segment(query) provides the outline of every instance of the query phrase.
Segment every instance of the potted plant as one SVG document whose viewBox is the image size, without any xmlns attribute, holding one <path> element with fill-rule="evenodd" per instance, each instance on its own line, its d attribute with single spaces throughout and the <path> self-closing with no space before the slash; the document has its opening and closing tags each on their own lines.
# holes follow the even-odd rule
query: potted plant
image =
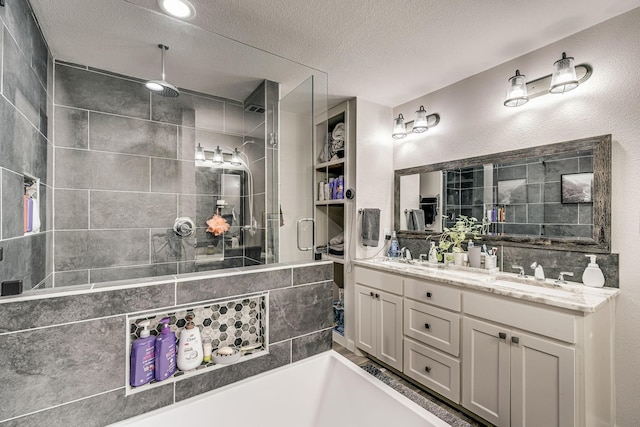
<svg viewBox="0 0 640 427">
<path fill-rule="evenodd" d="M 464 256 L 464 252 L 462 248 L 462 243 L 470 239 L 479 239 L 479 235 L 483 232 L 484 224 L 478 222 L 476 218 L 463 215 L 459 215 L 455 223 L 452 227 L 443 229 L 438 246 L 438 261 L 453 259 L 456 265 L 462 265 L 462 261 Z M 448 255 L 450 253 L 453 255 Z"/>
</svg>

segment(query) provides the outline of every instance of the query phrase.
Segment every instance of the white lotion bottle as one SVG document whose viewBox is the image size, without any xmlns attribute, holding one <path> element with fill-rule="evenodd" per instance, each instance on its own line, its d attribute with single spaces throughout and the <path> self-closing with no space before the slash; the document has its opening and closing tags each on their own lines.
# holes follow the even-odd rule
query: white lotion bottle
<svg viewBox="0 0 640 427">
<path fill-rule="evenodd" d="M 189 315 L 186 317 L 187 321 L 185 328 L 181 331 L 178 346 L 177 366 L 180 370 L 185 371 L 196 369 L 203 362 L 203 347 L 200 332 L 193 321 L 193 317 Z"/>
<path fill-rule="evenodd" d="M 596 262 L 596 255 L 590 254 L 586 255 L 586 257 L 590 257 L 590 262 L 585 270 L 583 274 L 582 280 L 584 285 L 592 287 L 603 287 L 605 282 L 604 276 L 601 270 Z"/>
</svg>

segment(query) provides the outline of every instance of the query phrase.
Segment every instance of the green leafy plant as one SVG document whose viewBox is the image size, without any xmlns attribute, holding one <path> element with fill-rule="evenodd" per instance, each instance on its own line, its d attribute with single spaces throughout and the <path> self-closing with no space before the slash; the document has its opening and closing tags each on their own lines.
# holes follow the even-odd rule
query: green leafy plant
<svg viewBox="0 0 640 427">
<path fill-rule="evenodd" d="M 443 229 L 438 246 L 438 259 L 440 262 L 444 258 L 444 254 L 450 252 L 463 252 L 462 247 L 462 243 L 470 239 L 480 239 L 479 235 L 484 232 L 485 224 L 481 223 L 474 217 L 468 217 L 464 215 L 459 215 L 457 218 L 455 223 L 452 227 Z"/>
</svg>

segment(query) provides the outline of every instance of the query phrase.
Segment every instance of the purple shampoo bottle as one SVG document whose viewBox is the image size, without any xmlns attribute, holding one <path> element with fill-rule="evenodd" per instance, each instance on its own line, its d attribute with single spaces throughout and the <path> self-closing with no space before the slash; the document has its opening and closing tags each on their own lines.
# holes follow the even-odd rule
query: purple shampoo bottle
<svg viewBox="0 0 640 427">
<path fill-rule="evenodd" d="M 150 325 L 150 320 L 145 320 L 138 323 L 138 327 L 143 327 L 139 338 L 134 341 L 132 345 L 130 363 L 130 382 L 131 386 L 140 386 L 148 383 L 154 378 L 155 358 L 155 345 L 156 337 L 149 334 L 148 326 Z"/>
<path fill-rule="evenodd" d="M 169 327 L 170 318 L 166 317 L 159 322 L 162 326 L 161 333 L 157 338 L 155 344 L 156 365 L 155 370 L 155 380 L 160 381 L 165 380 L 174 374 L 176 370 L 176 338 L 175 334 Z"/>
</svg>

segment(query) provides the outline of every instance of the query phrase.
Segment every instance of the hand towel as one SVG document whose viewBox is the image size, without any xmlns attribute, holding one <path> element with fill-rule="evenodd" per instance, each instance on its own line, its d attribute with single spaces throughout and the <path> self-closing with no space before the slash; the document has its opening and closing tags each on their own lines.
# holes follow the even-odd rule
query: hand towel
<svg viewBox="0 0 640 427">
<path fill-rule="evenodd" d="M 413 219 L 414 230 L 419 231 L 425 231 L 425 214 L 423 210 L 417 209 L 413 209 L 411 212 L 411 217 L 412 215 Z"/>
<path fill-rule="evenodd" d="M 364 246 L 377 247 L 379 242 L 380 216 L 380 209 L 374 208 L 365 208 L 362 212 L 362 222 L 361 231 L 362 243 Z"/>
<path fill-rule="evenodd" d="M 407 210 L 406 213 L 406 220 L 407 228 L 409 231 L 413 231 L 416 229 L 415 226 L 413 211 L 414 210 Z"/>
</svg>

